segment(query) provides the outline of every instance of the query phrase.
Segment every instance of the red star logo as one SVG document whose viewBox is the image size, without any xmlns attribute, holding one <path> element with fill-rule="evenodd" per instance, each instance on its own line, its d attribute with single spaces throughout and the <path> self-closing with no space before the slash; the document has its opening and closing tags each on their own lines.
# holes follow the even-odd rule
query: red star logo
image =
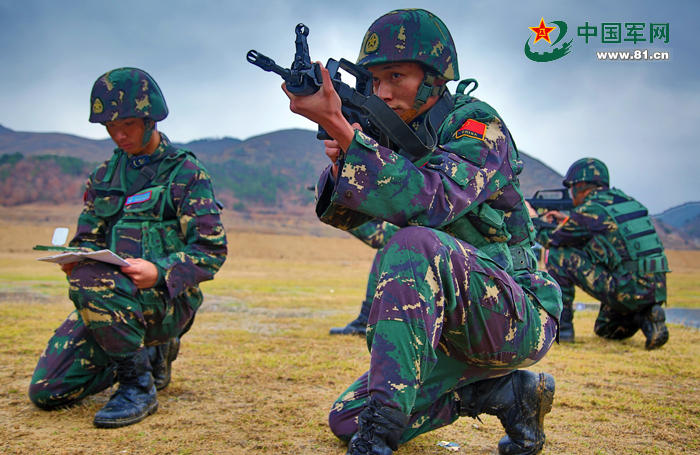
<svg viewBox="0 0 700 455">
<path fill-rule="evenodd" d="M 546 41 L 551 44 L 550 38 L 549 37 L 549 33 L 557 27 L 546 27 L 545 23 L 542 17 L 538 27 L 529 27 L 529 29 L 533 31 L 536 36 L 533 44 L 538 42 L 540 39 L 544 39 Z"/>
</svg>

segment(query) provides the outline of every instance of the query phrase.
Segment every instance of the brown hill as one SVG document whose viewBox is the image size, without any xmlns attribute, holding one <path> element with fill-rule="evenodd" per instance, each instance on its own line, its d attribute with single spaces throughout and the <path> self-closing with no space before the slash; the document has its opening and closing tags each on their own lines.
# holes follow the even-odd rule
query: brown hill
<svg viewBox="0 0 700 455">
<path fill-rule="evenodd" d="M 674 227 L 658 219 L 652 218 L 655 228 L 661 239 L 665 248 L 675 250 L 683 250 L 700 249 L 700 237 L 689 234 L 680 229 Z"/>
<path fill-rule="evenodd" d="M 93 164 L 85 162 L 78 158 L 54 155 L 40 155 L 25 157 L 18 153 L 7 155 L 0 155 L 0 205 L 10 206 L 38 202 L 46 202 L 60 204 L 72 204 L 81 202 L 86 175 L 94 168 Z"/>
<path fill-rule="evenodd" d="M 19 153 L 25 156 L 47 155 L 70 156 L 82 159 L 89 162 L 98 162 L 108 157 L 113 146 L 111 139 L 95 140 L 62 133 L 49 133 L 17 132 L 0 125 L 0 155 Z"/>
</svg>

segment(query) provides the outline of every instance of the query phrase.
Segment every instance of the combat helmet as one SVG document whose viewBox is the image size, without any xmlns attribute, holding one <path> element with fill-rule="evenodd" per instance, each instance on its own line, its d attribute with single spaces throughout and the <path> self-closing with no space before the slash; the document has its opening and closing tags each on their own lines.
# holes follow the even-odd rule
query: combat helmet
<svg viewBox="0 0 700 455">
<path fill-rule="evenodd" d="M 427 69 L 423 82 L 418 91 L 413 109 L 419 109 L 425 102 L 429 96 L 440 94 L 445 89 L 445 85 L 434 85 L 437 77 L 447 80 L 459 80 L 459 75 L 456 48 L 450 33 L 445 24 L 434 14 L 423 9 L 400 9 L 389 12 L 373 22 L 365 34 L 357 61 L 358 65 L 365 67 L 389 62 L 417 62 Z"/>
<path fill-rule="evenodd" d="M 100 76 L 94 84 L 91 93 L 91 108 L 89 120 L 92 123 L 102 123 L 130 117 L 137 117 L 151 120 L 155 122 L 165 119 L 168 114 L 168 109 L 161 90 L 153 78 L 146 72 L 137 68 L 125 67 L 110 71 Z"/>
<path fill-rule="evenodd" d="M 586 182 L 595 184 L 609 188 L 609 172 L 607 166 L 601 161 L 595 158 L 581 158 L 573 163 L 568 170 L 563 181 L 563 185 L 568 188 L 579 182 Z"/>
<path fill-rule="evenodd" d="M 437 16 L 423 9 L 401 9 L 392 11 L 382 16 L 372 23 L 364 37 L 357 64 L 364 67 L 389 62 L 412 61 L 419 62 L 434 71 L 444 79 L 449 80 L 458 80 L 459 76 L 456 49 L 450 33 L 446 26 Z"/>
</svg>

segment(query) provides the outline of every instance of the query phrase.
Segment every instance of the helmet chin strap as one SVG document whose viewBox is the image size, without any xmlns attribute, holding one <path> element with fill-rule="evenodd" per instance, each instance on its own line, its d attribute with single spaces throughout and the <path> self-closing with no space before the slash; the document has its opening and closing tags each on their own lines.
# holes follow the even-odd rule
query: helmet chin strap
<svg viewBox="0 0 700 455">
<path fill-rule="evenodd" d="M 143 135 L 142 144 L 141 144 L 144 148 L 150 141 L 153 133 L 155 129 L 156 122 L 148 117 L 143 119 L 145 130 Z"/>
<path fill-rule="evenodd" d="M 420 109 L 427 101 L 429 97 L 443 94 L 446 88 L 446 84 L 436 85 L 435 83 L 438 79 L 438 77 L 427 70 L 417 91 L 416 98 L 415 96 L 413 107 L 405 112 L 401 116 L 402 120 L 407 123 L 414 119 Z"/>
</svg>

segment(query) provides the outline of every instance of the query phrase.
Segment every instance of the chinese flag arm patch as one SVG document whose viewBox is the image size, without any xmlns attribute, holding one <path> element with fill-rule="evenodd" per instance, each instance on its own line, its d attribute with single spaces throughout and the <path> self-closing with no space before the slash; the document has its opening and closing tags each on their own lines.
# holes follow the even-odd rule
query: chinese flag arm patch
<svg viewBox="0 0 700 455">
<path fill-rule="evenodd" d="M 483 141 L 485 136 L 486 128 L 487 128 L 486 124 L 480 122 L 473 119 L 467 119 L 464 123 L 455 133 L 454 137 L 457 139 L 464 137 L 469 137 L 478 139 Z"/>
</svg>

